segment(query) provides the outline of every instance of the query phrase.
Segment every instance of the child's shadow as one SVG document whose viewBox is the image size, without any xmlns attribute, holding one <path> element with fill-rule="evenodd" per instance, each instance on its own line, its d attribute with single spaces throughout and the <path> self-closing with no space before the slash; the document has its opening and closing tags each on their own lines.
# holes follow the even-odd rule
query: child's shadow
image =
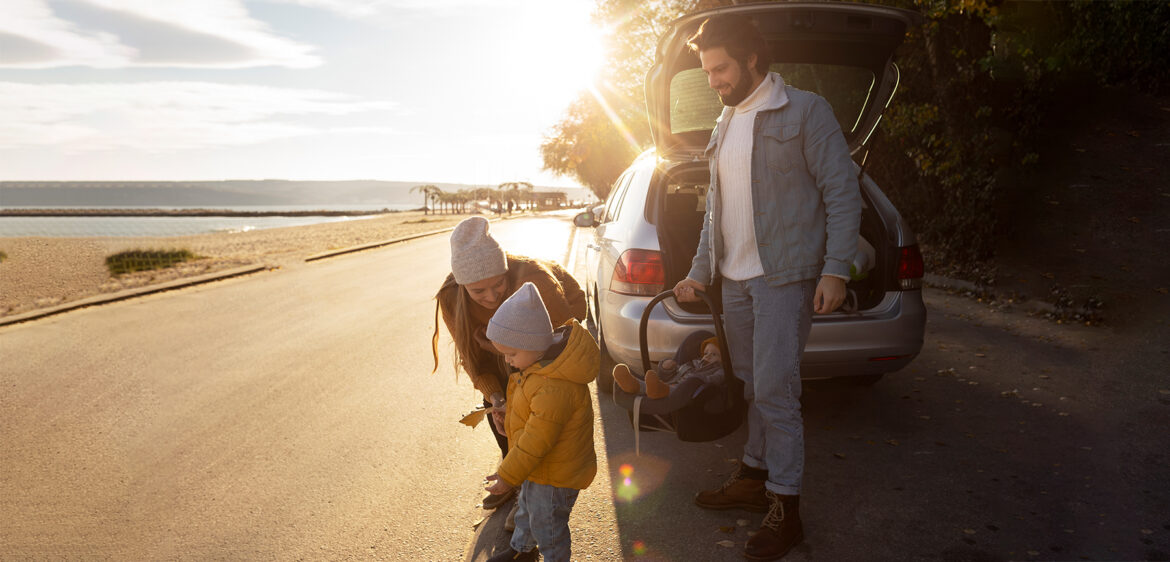
<svg viewBox="0 0 1170 562">
<path fill-rule="evenodd" d="M 494 510 L 482 510 L 482 521 L 477 525 L 467 553 L 463 559 L 467 562 L 484 562 L 494 555 L 508 549 L 512 533 L 504 528 L 506 518 L 517 500 L 514 498 L 502 504 Z"/>
</svg>

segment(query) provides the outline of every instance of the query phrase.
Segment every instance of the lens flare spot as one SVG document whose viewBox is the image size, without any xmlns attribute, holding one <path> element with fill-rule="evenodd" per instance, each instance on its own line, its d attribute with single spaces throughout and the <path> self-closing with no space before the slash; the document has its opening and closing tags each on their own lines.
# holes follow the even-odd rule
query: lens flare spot
<svg viewBox="0 0 1170 562">
<path fill-rule="evenodd" d="M 633 552 L 635 556 L 641 556 L 646 554 L 647 550 L 646 546 L 644 542 L 639 540 L 633 543 Z"/>
<path fill-rule="evenodd" d="M 619 471 L 623 477 L 629 478 L 632 474 L 634 470 L 633 466 L 629 464 L 622 464 L 619 469 Z"/>
<path fill-rule="evenodd" d="M 638 498 L 640 494 L 640 491 L 637 485 L 633 483 L 632 479 L 627 477 L 623 480 L 622 484 L 618 486 L 617 494 L 618 498 L 628 503 L 632 502 Z"/>
</svg>

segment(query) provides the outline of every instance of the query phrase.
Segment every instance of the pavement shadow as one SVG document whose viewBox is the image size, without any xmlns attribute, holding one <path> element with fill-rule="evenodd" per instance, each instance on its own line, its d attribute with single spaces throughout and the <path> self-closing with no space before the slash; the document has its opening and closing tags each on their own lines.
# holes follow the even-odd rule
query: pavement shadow
<svg viewBox="0 0 1170 562">
<path fill-rule="evenodd" d="M 514 497 L 494 510 L 480 508 L 482 512 L 482 516 L 477 525 L 466 554 L 464 560 L 468 562 L 482 562 L 487 560 L 492 556 L 509 548 L 509 543 L 512 533 L 504 529 L 505 519 L 518 500 Z"/>
<path fill-rule="evenodd" d="M 640 452 L 636 451 L 634 433 L 629 412 L 615 403 L 610 393 L 599 391 L 600 415 L 602 420 L 616 519 L 623 559 L 656 560 L 742 560 L 742 548 L 748 537 L 747 533 L 759 523 L 761 515 L 738 512 L 712 512 L 703 510 L 694 505 L 693 496 L 698 490 L 716 486 L 724 481 L 735 468 L 746 436 L 746 424 L 728 436 L 712 442 L 690 443 L 679 441 L 673 433 L 641 431 Z M 600 368 L 612 370 L 614 363 L 606 358 Z"/>
</svg>

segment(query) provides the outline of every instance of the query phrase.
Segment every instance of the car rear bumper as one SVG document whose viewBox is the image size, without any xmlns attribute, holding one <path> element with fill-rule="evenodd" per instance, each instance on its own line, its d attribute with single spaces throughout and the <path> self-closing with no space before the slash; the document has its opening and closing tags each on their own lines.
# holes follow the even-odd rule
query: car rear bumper
<svg viewBox="0 0 1170 562">
<path fill-rule="evenodd" d="M 906 366 L 917 356 L 923 344 L 926 312 L 920 291 L 888 292 L 878 305 L 864 312 L 851 314 L 838 312 L 814 317 L 813 327 L 802 359 L 802 378 L 806 379 L 893 372 Z M 603 309 L 611 313 L 601 317 L 608 352 L 615 361 L 625 363 L 638 372 L 642 371 L 638 329 L 641 318 L 650 297 L 637 297 L 606 293 Z M 672 301 L 666 301 L 651 312 L 647 333 L 648 349 L 651 361 L 658 361 L 673 356 L 679 343 L 688 335 L 697 330 L 713 331 L 710 319 L 674 312 L 679 310 Z"/>
</svg>

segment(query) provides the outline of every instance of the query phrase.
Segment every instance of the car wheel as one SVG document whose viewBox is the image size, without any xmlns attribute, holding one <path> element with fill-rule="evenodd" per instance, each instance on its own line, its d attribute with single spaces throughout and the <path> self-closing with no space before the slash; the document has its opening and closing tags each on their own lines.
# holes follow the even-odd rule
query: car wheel
<svg viewBox="0 0 1170 562">
<path fill-rule="evenodd" d="M 612 374 L 614 363 L 608 352 L 604 337 L 604 333 L 601 325 L 596 316 L 597 302 L 595 296 L 593 302 L 594 306 L 589 310 L 589 316 L 592 322 L 600 350 L 600 367 L 597 379 L 597 385 L 599 390 L 606 394 L 612 394 L 614 382 Z"/>
<path fill-rule="evenodd" d="M 844 377 L 841 380 L 852 386 L 871 386 L 877 383 L 883 378 L 884 374 L 869 374 L 867 375 L 860 375 Z"/>
</svg>

